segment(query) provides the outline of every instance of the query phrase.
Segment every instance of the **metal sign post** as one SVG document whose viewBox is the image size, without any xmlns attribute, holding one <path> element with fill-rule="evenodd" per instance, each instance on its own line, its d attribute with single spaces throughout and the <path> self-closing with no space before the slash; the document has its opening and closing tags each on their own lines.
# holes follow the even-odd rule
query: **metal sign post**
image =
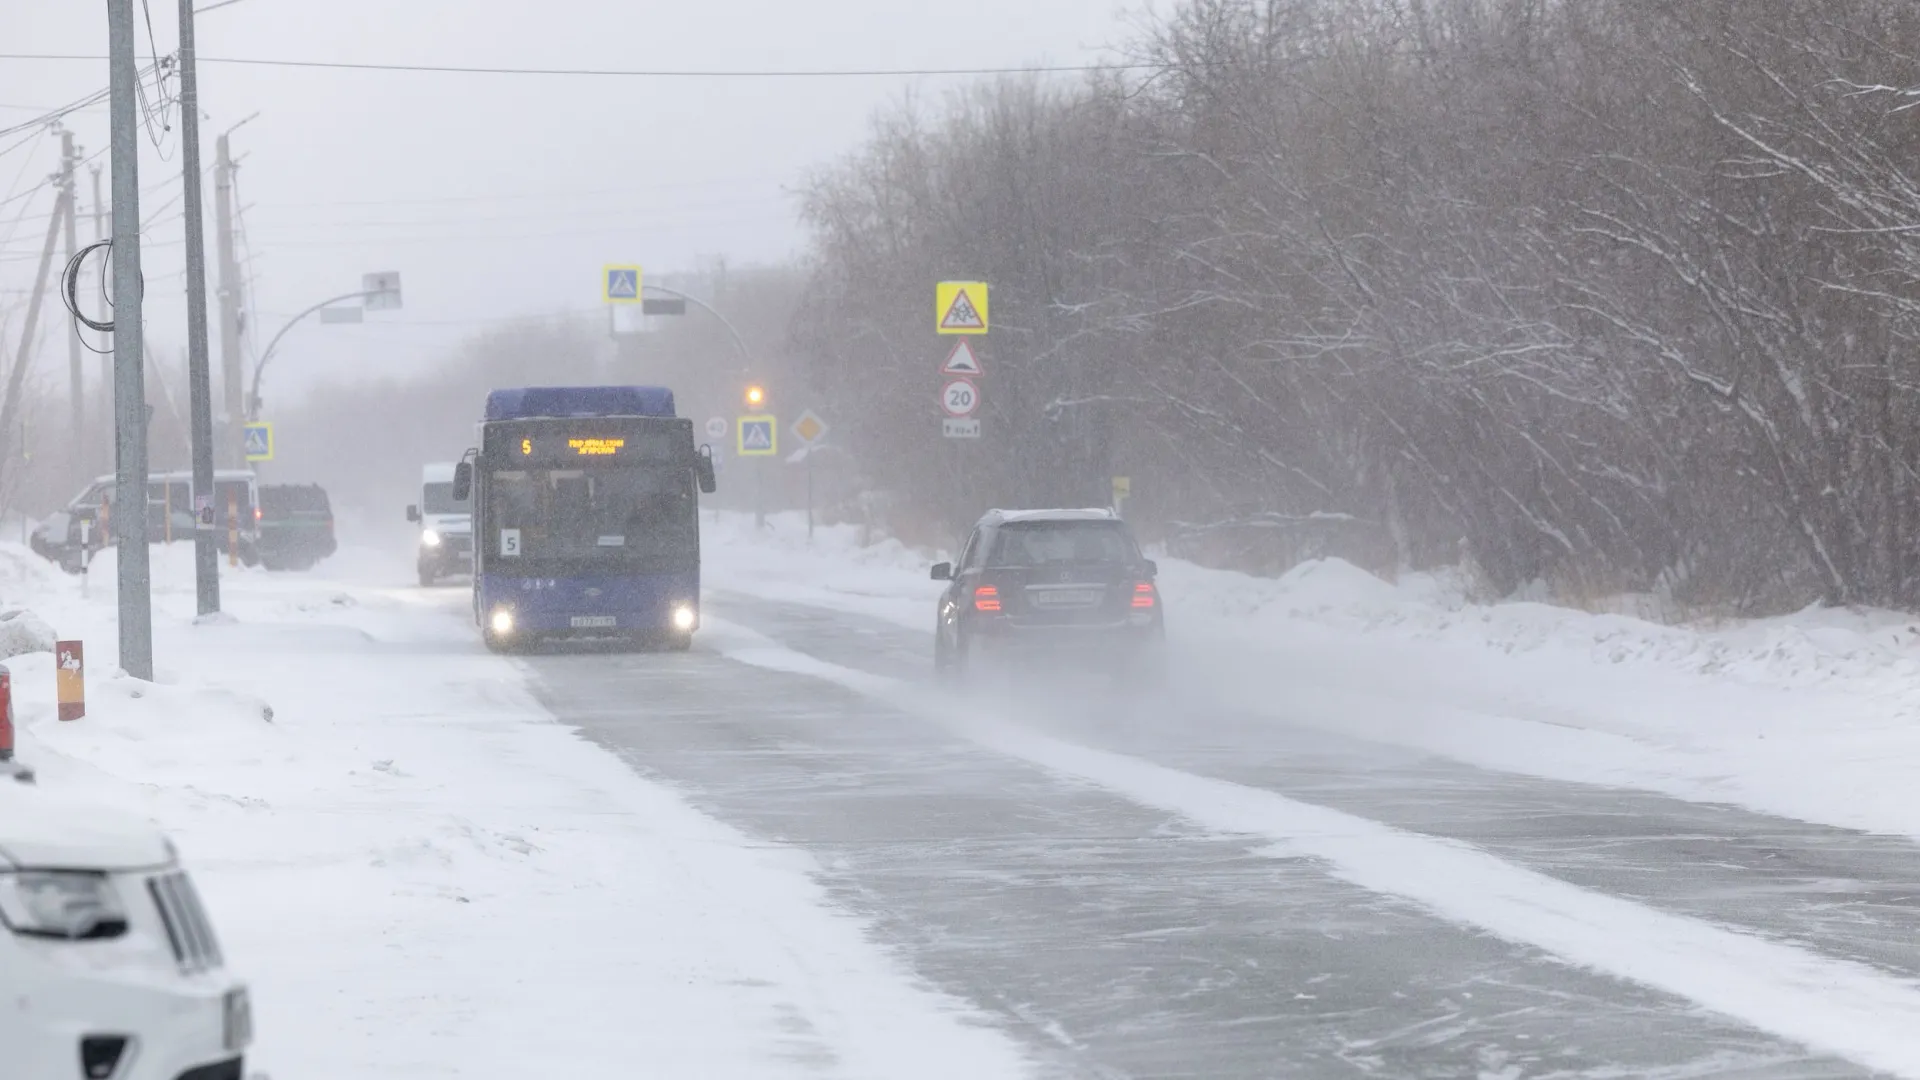
<svg viewBox="0 0 1920 1080">
<path fill-rule="evenodd" d="M 806 410 L 794 423 L 791 429 L 796 438 L 802 443 L 803 464 L 806 476 L 807 522 L 809 545 L 814 536 L 814 487 L 813 460 L 816 450 L 830 428 L 824 421 L 810 410 Z"/>
</svg>

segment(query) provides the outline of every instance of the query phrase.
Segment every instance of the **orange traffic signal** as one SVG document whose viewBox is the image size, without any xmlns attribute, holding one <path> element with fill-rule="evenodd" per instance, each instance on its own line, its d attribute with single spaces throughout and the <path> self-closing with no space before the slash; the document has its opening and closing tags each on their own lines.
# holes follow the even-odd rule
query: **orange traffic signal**
<svg viewBox="0 0 1920 1080">
<path fill-rule="evenodd" d="M 748 407 L 757 409 L 765 403 L 765 390 L 760 386 L 756 384 L 747 386 L 745 393 L 745 402 Z"/>
</svg>

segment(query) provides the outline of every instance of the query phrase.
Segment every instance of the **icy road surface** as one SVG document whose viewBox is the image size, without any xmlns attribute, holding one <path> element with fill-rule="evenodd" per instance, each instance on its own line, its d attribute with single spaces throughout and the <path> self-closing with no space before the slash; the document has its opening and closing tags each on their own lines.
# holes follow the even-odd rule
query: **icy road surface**
<svg viewBox="0 0 1920 1080">
<path fill-rule="evenodd" d="M 522 660 L 554 714 L 749 836 L 809 852 L 833 900 L 869 920 L 875 937 L 939 990 L 970 1003 L 1024 1043 L 1046 1075 L 1101 1077 L 1403 1076 L 1808 1077 L 1920 1074 L 1920 852 L 1911 844 L 1653 795 L 1502 774 L 1238 713 L 1197 693 L 1120 705 L 1075 688 L 957 700 L 929 683 L 927 636 L 858 614 L 709 592 L 708 628 L 688 655 L 542 655 Z"/>
</svg>

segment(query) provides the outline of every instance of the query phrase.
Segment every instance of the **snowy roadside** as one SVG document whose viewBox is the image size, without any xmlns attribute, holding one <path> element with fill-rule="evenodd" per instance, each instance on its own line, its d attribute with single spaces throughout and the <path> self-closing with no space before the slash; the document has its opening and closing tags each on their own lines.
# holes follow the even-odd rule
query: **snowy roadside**
<svg viewBox="0 0 1920 1080">
<path fill-rule="evenodd" d="M 804 854 L 759 848 L 555 722 L 531 699 L 518 666 L 481 650 L 464 616 L 464 590 L 417 590 L 372 554 L 345 552 L 313 575 L 231 574 L 223 587 L 229 617 L 195 625 L 188 548 L 155 548 L 157 683 L 113 675 L 112 562 L 96 563 L 90 595 L 22 549 L 0 544 L 0 600 L 30 609 L 89 648 L 89 716 L 65 725 L 54 718 L 51 656 L 40 652 L 11 659 L 21 725 L 20 755 L 39 770 L 43 786 L 74 791 L 154 819 L 174 836 L 201 883 L 232 963 L 253 986 L 261 1038 L 253 1059 L 279 1080 L 633 1074 L 685 1077 L 1019 1075 L 1025 1064 L 1015 1046 L 912 978 L 866 940 L 860 922 L 832 912 Z"/>
<path fill-rule="evenodd" d="M 1424 750 L 1495 769 L 1570 781 L 1630 787 L 1845 827 L 1920 836 L 1920 800 L 1909 780 L 1920 765 L 1920 622 L 1892 612 L 1817 610 L 1699 630 L 1529 603 L 1469 604 L 1443 579 L 1421 574 L 1392 585 L 1335 559 L 1309 563 L 1278 579 L 1258 578 L 1161 558 L 1161 576 L 1181 672 L 1182 708 L 1205 723 L 1208 703 Z M 776 516 L 769 530 L 755 531 L 748 519 L 724 516 L 707 528 L 709 586 L 856 612 L 918 630 L 929 630 L 939 585 L 926 578 L 931 556 L 888 542 L 862 549 L 851 526 L 818 530 L 812 547 L 792 516 Z"/>
</svg>

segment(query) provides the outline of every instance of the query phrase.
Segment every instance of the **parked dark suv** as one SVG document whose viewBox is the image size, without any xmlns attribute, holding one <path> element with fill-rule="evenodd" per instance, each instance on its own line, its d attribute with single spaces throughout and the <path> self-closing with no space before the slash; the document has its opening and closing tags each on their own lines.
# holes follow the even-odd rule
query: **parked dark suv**
<svg viewBox="0 0 1920 1080">
<path fill-rule="evenodd" d="M 989 511 L 975 526 L 956 564 L 940 563 L 932 567 L 932 578 L 951 583 L 939 600 L 935 644 L 935 668 L 947 675 L 963 675 L 984 658 L 1102 668 L 1124 679 L 1158 675 L 1164 635 L 1164 614 L 1153 561 L 1143 557 L 1129 527 L 1110 510 Z"/>
<path fill-rule="evenodd" d="M 260 510 L 258 549 L 261 563 L 268 571 L 308 569 L 337 551 L 334 521 L 327 492 L 319 485 L 276 484 L 259 486 Z"/>
</svg>

